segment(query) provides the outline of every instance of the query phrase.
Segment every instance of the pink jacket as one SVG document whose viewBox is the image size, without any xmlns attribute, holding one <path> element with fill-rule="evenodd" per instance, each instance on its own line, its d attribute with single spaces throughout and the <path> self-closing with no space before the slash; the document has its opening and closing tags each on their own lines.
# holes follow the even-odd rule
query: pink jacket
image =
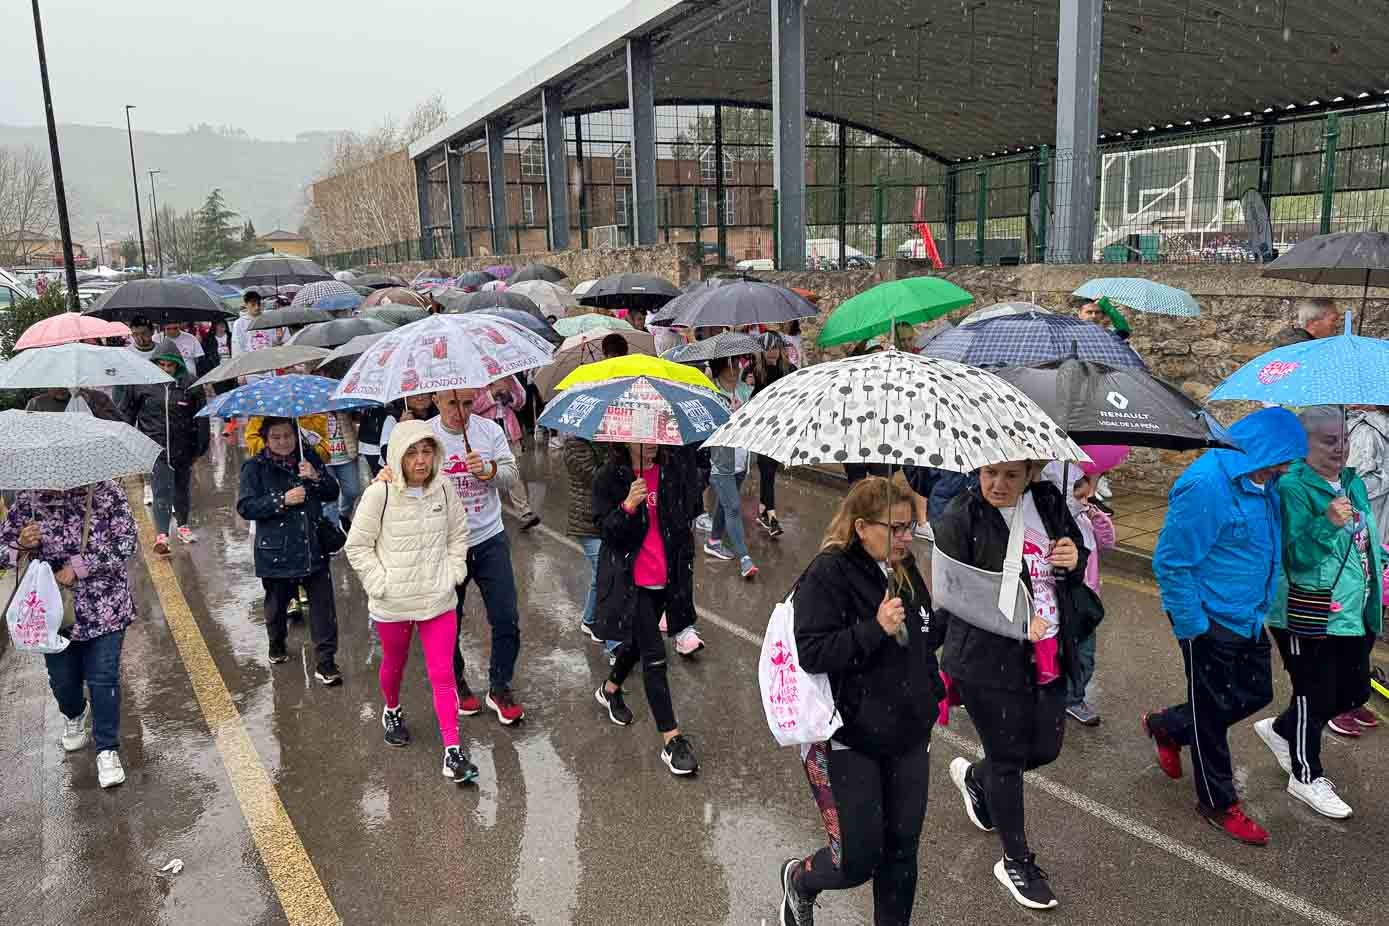
<svg viewBox="0 0 1389 926">
<path fill-rule="evenodd" d="M 503 427 L 509 441 L 514 442 L 521 440 L 522 433 L 516 410 L 524 405 L 526 397 L 525 390 L 513 375 L 478 392 L 473 405 L 473 412 L 485 418 L 496 421 Z M 512 403 L 508 406 L 499 404 L 494 397 L 494 390 L 500 391 L 504 387 L 508 387 Z"/>
<path fill-rule="evenodd" d="M 1099 551 L 1113 549 L 1116 544 L 1116 532 L 1110 516 L 1092 504 L 1085 506 L 1078 516 L 1076 520 L 1086 519 L 1095 541 L 1095 547 L 1088 558 L 1084 580 L 1087 586 L 1098 595 L 1100 588 L 1099 565 Z M 1086 525 L 1081 525 L 1083 533 Z"/>
</svg>

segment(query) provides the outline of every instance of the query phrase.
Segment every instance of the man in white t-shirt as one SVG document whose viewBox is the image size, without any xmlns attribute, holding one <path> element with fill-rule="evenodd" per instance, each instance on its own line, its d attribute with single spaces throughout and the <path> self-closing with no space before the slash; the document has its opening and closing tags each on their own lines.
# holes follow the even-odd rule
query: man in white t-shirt
<svg viewBox="0 0 1389 926">
<path fill-rule="evenodd" d="M 501 494 L 509 491 L 520 475 L 504 429 L 495 422 L 472 413 L 475 388 L 433 393 L 440 414 L 429 423 L 443 448 L 442 472 L 452 480 L 458 498 L 466 509 L 469 531 L 468 576 L 457 590 L 457 609 L 461 622 L 468 583 L 476 582 L 483 597 L 492 636 L 486 706 L 495 711 L 501 724 L 509 725 L 525 717 L 523 708 L 514 698 L 510 688 L 520 644 L 519 618 L 515 580 L 510 557 L 509 544 L 502 520 Z M 461 715 L 480 713 L 482 705 L 466 683 L 464 659 L 455 645 L 454 660 Z"/>
<path fill-rule="evenodd" d="M 196 361 L 204 356 L 204 351 L 199 340 L 186 330 L 182 323 L 167 323 L 163 325 L 163 340 L 171 341 L 178 347 L 179 351 L 185 362 L 185 368 L 191 372 L 196 368 Z"/>
<path fill-rule="evenodd" d="M 243 296 L 243 312 L 233 323 L 230 336 L 232 357 L 266 348 L 278 346 L 281 342 L 281 329 L 269 329 L 251 330 L 249 326 L 262 314 L 262 301 L 258 292 L 253 289 L 247 291 Z M 263 378 L 269 374 L 257 374 L 241 378 L 240 382 L 244 384 Z"/>
</svg>

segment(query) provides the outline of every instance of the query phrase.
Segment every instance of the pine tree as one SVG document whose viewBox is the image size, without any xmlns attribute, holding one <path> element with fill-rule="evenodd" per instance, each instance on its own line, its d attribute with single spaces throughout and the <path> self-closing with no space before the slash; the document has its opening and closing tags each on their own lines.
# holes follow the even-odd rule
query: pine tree
<svg viewBox="0 0 1389 926">
<path fill-rule="evenodd" d="M 219 189 L 213 189 L 198 212 L 194 249 L 197 261 L 203 268 L 226 263 L 229 256 L 229 245 L 237 231 L 236 226 L 230 221 L 239 215 L 227 206 Z"/>
</svg>

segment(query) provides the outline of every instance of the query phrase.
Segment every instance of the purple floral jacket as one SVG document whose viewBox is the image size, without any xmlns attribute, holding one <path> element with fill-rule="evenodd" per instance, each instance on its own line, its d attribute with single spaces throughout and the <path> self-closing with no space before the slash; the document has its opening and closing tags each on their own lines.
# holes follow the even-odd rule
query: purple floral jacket
<svg viewBox="0 0 1389 926">
<path fill-rule="evenodd" d="M 112 481 L 94 484 L 89 538 L 85 556 L 80 554 L 87 488 L 65 491 L 21 492 L 0 528 L 0 554 L 10 566 L 16 562 L 19 533 L 24 524 L 36 519 L 41 525 L 42 541 L 38 554 L 56 570 L 70 565 L 78 577 L 74 586 L 75 622 L 69 635 L 73 641 L 89 640 L 124 629 L 135 620 L 135 608 L 127 572 L 127 562 L 138 549 L 137 529 L 124 490 Z"/>
</svg>

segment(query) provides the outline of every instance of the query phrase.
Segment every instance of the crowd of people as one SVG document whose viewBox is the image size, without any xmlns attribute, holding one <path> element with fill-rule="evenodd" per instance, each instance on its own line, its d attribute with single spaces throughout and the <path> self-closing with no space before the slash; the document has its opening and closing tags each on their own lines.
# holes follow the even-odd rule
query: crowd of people
<svg viewBox="0 0 1389 926">
<path fill-rule="evenodd" d="M 843 724 L 831 739 L 803 747 L 801 760 L 828 842 L 779 868 L 784 926 L 809 926 L 818 894 L 872 882 L 876 924 L 909 923 L 916 895 L 919 845 L 927 807 L 931 732 L 952 704 L 963 705 L 983 746 L 981 759 L 954 758 L 948 772 L 970 824 L 1000 839 L 995 878 L 1024 908 L 1048 909 L 1058 902 L 1027 833 L 1023 775 L 1057 760 L 1069 716 L 1086 726 L 1100 722 L 1086 690 L 1096 670 L 1096 632 L 1104 616 L 1098 561 L 1116 532 L 1095 494 L 1102 470 L 1017 459 L 965 473 L 858 471 L 793 593 L 796 642 L 803 670 L 827 676 Z M 290 620 L 307 619 L 319 684 L 340 685 L 333 564 L 340 552 L 360 581 L 382 656 L 378 670 L 383 741 L 400 749 L 414 740 L 400 701 L 412 638 L 419 635 L 442 748 L 442 774 L 459 785 L 478 779 L 457 719 L 490 710 L 505 727 L 526 717 L 514 688 L 523 624 L 502 500 L 509 500 L 524 531 L 539 523 L 519 470 L 531 389 L 510 377 L 488 387 L 423 394 L 369 412 L 225 422 L 246 444 L 235 509 L 251 526 L 255 575 L 262 580 L 268 660 L 284 664 Z M 1153 566 L 1186 672 L 1184 702 L 1141 718 L 1165 774 L 1180 779 L 1188 746 L 1200 817 L 1244 844 L 1265 844 L 1270 835 L 1242 809 L 1227 731 L 1273 701 L 1271 650 L 1276 644 L 1293 691 L 1286 709 L 1253 725 L 1288 778 L 1287 793 L 1329 818 L 1352 815 L 1321 765 L 1322 730 L 1354 735 L 1377 722 L 1368 709 L 1370 651 L 1382 628 L 1380 581 L 1389 516 L 1389 413 L 1316 407 L 1253 412 L 1229 429 L 1244 450 L 1208 450 L 1174 486 Z M 610 670 L 593 695 L 609 722 L 633 725 L 623 686 L 638 666 L 664 766 L 682 778 L 700 769 L 693 745 L 680 726 L 667 665 L 669 640 L 684 658 L 703 650 L 693 596 L 697 533 L 707 524 L 703 551 L 712 562 L 736 560 L 744 580 L 759 574 L 747 547 L 741 495 L 753 462 L 743 450 L 594 443 L 569 435 L 561 452 L 568 485 L 567 533 L 581 545 L 590 576 L 578 630 L 606 650 Z M 62 747 L 75 752 L 94 739 L 101 786 L 119 785 L 119 666 L 123 634 L 136 615 L 125 563 L 136 551 L 136 523 L 121 487 L 110 482 L 67 492 L 21 493 L 0 527 L 3 549 L 52 562 L 76 599 L 70 647 L 47 658 L 51 688 L 65 719 Z M 197 414 L 215 390 L 191 386 L 196 369 L 282 343 L 282 332 L 251 329 L 262 302 L 252 290 L 236 323 L 194 333 L 136 319 L 129 348 L 167 371 L 174 385 L 81 392 L 94 414 L 130 422 L 162 448 L 149 482 L 157 555 L 170 555 L 170 538 L 193 543 L 190 469 L 209 447 L 208 419 Z M 1027 616 L 1020 636 L 992 627 L 965 602 L 934 600 L 912 547 L 926 537 L 951 564 L 1004 577 L 1004 600 L 1015 590 Z M 788 335 L 766 331 L 755 357 L 712 361 L 712 380 L 734 409 L 794 370 Z M 474 694 L 460 644 L 465 600 L 476 584 L 490 630 L 489 662 Z M 758 527 L 779 538 L 776 460 L 756 459 Z M 1311 304 L 1298 311 L 1301 331 L 1325 328 L 1326 306 Z M 34 399 L 35 410 L 64 408 L 73 397 L 59 389 Z M 605 359 L 626 355 L 627 340 L 612 334 L 600 344 Z M 1081 311 L 1101 325 L 1114 320 L 1089 303 Z M 1006 565 L 1021 563 L 1010 588 Z"/>
</svg>

